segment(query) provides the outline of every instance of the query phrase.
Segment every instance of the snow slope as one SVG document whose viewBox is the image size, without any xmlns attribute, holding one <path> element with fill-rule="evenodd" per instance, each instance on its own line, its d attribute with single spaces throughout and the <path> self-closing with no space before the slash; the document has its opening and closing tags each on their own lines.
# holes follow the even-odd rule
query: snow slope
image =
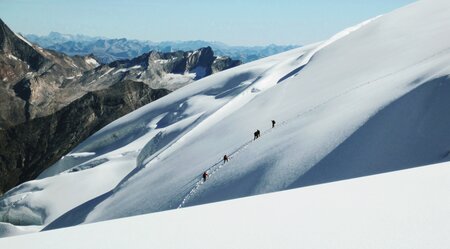
<svg viewBox="0 0 450 249">
<path fill-rule="evenodd" d="M 268 70 L 281 64 L 292 63 L 292 54 L 302 54 L 312 48 L 306 47 L 297 51 L 290 52 L 264 59 L 256 63 L 251 63 L 244 65 L 239 68 L 219 73 L 220 77 L 214 76 L 196 83 L 195 91 L 217 91 L 223 95 L 217 98 L 209 96 L 213 93 L 191 97 L 186 92 L 181 101 L 175 92 L 162 102 L 154 114 L 149 114 L 147 110 L 141 109 L 128 115 L 124 119 L 116 121 L 120 125 L 112 124 L 103 129 L 113 130 L 113 134 L 104 136 L 98 140 L 98 133 L 64 157 L 60 161 L 40 175 L 37 180 L 25 183 L 6 193 L 0 201 L 0 213 L 1 221 L 23 226 L 28 225 L 36 225 L 33 230 L 40 230 L 44 226 L 63 214 L 76 207 L 111 190 L 135 168 L 140 164 L 139 160 L 144 160 L 147 154 L 156 151 L 158 146 L 162 146 L 178 136 L 197 119 L 201 120 L 208 116 L 206 112 L 213 113 L 232 100 L 232 95 L 242 94 L 244 99 L 253 97 L 252 94 L 243 95 L 241 90 L 254 91 L 252 81 Z M 177 112 L 186 109 L 194 114 L 185 119 L 185 114 Z M 16 229 L 17 234 L 28 232 L 31 229 Z M 200 103 L 197 111 L 189 106 Z M 291 71 L 291 66 L 284 70 Z M 11 226 L 3 225 L 10 230 Z M 217 84 L 211 88 L 211 83 Z M 163 109 L 164 113 L 157 113 Z M 120 122 L 127 123 L 122 126 Z M 204 80 L 208 81 L 200 85 Z"/>
<path fill-rule="evenodd" d="M 215 74 L 183 88 L 112 123 L 89 138 L 75 149 L 67 156 L 43 173 L 38 180 L 26 183 L 8 192 L 0 201 L 0 218 L 17 225 L 32 224 L 51 229 L 153 212 L 253 195 L 420 166 L 449 160 L 450 88 L 450 2 L 442 0 L 421 1 L 347 29 L 326 41 L 297 49 Z M 253 133 L 257 128 L 263 132 L 261 137 L 253 142 Z M 200 176 L 206 169 L 211 175 L 204 184 Z M 224 165 L 220 160 L 224 154 L 230 155 L 230 161 Z M 272 130 L 270 122 L 274 118 L 278 125 Z"/>
<path fill-rule="evenodd" d="M 77 248 L 169 248 L 173 249 L 204 248 L 259 248 L 285 248 L 335 248 L 358 249 L 362 248 L 429 249 L 445 249 L 450 247 L 450 239 L 448 235 L 450 228 L 450 201 L 448 197 L 450 188 L 450 163 L 444 163 L 400 171 L 269 194 L 189 208 L 178 211 L 169 211 L 91 224 L 41 233 L 0 239 L 0 248 L 20 249 L 25 248 Z"/>
</svg>

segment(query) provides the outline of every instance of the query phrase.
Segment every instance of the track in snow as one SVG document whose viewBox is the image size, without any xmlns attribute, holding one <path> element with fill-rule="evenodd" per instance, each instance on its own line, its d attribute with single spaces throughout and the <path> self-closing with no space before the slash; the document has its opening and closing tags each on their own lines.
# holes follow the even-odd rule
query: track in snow
<svg viewBox="0 0 450 249">
<path fill-rule="evenodd" d="M 191 190 L 183 199 L 182 201 L 177 208 L 182 208 L 189 198 L 195 194 L 200 187 L 201 186 L 202 186 L 204 182 L 202 178 L 200 178 L 200 180 L 196 182 L 195 186 Z M 215 173 L 219 171 L 226 164 L 221 159 L 205 171 L 208 172 L 208 178 L 212 177 Z M 230 161 L 234 156 L 236 156 L 237 155 L 246 148 L 247 148 L 250 143 L 254 141 L 255 140 L 250 140 L 234 151 L 229 155 L 228 156 Z M 261 134 L 263 134 L 267 133 L 267 131 L 266 131 Z"/>
</svg>

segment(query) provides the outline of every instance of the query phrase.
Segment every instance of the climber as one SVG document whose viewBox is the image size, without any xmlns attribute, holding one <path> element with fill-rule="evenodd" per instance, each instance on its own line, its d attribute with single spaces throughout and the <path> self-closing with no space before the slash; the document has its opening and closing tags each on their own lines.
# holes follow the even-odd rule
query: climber
<svg viewBox="0 0 450 249">
<path fill-rule="evenodd" d="M 203 174 L 203 182 L 205 182 L 207 177 L 208 177 L 208 173 L 205 171 Z"/>
<path fill-rule="evenodd" d="M 260 137 L 260 132 L 258 129 L 255 133 L 254 131 L 254 140 L 255 140 Z"/>
<path fill-rule="evenodd" d="M 272 128 L 274 128 L 276 123 L 276 121 L 274 120 L 270 121 L 272 122 Z"/>
<path fill-rule="evenodd" d="M 228 156 L 226 155 L 224 155 L 223 159 L 223 163 L 229 162 L 228 161 Z"/>
</svg>

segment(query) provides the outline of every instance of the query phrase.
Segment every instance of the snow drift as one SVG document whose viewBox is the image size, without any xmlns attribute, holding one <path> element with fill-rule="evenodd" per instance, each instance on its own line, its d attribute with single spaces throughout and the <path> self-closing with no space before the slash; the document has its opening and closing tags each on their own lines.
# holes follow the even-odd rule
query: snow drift
<svg viewBox="0 0 450 249">
<path fill-rule="evenodd" d="M 450 2 L 439 0 L 418 2 L 388 14 L 349 28 L 325 41 L 250 63 L 213 75 L 181 89 L 112 123 L 89 138 L 75 149 L 68 155 L 42 174 L 40 179 L 26 183 L 8 192 L 0 201 L 0 216 L 4 221 L 19 225 L 37 225 L 51 229 L 230 199 L 408 168 L 449 160 L 450 88 Z M 259 128 L 263 136 L 253 141 L 253 132 Z M 203 183 L 201 174 L 207 170 L 211 176 Z M 224 154 L 230 155 L 230 161 L 224 164 L 220 161 Z M 277 120 L 276 128 L 271 128 L 271 119 Z"/>
<path fill-rule="evenodd" d="M 447 249 L 450 245 L 448 233 L 450 229 L 450 202 L 447 197 L 450 187 L 450 163 L 444 163 L 400 171 L 319 185 L 189 208 L 178 211 L 169 211 L 113 220 L 36 234 L 0 239 L 0 247 L 14 249 L 34 248 L 38 249 L 121 248 L 164 248 L 177 249 L 214 247 L 218 249 L 241 248 L 269 249 L 278 248 L 288 249 L 307 248 L 333 248 L 358 249 L 362 248 L 429 249 Z"/>
</svg>

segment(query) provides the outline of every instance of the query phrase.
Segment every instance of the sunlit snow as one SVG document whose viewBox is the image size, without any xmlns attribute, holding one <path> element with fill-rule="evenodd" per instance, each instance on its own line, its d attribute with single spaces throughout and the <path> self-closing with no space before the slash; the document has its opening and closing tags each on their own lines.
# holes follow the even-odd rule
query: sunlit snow
<svg viewBox="0 0 450 249">
<path fill-rule="evenodd" d="M 0 218 L 18 226 L 4 225 L 7 235 L 29 232 L 19 225 L 34 225 L 46 230 L 180 208 L 179 213 L 190 212 L 185 207 L 313 185 L 362 177 L 353 181 L 358 184 L 329 184 L 329 193 L 324 195 L 314 187 L 298 189 L 301 197 L 288 196 L 284 201 L 290 206 L 303 198 L 310 201 L 327 197 L 325 204 L 339 207 L 340 196 L 352 189 L 357 197 L 364 193 L 355 190 L 355 185 L 379 190 L 373 192 L 376 198 L 361 199 L 354 207 L 367 208 L 366 202 L 376 204 L 395 186 L 402 193 L 413 194 L 395 185 L 396 177 L 403 178 L 401 170 L 448 161 L 450 157 L 450 79 L 450 2 L 442 0 L 418 2 L 347 29 L 324 41 L 239 66 L 207 77 L 186 86 L 111 123 L 89 138 L 40 175 L 39 179 L 25 183 L 6 193 L 0 200 Z M 293 232 L 298 228 L 312 241 L 319 241 L 307 229 L 318 230 L 324 223 L 315 219 L 325 216 L 330 223 L 323 238 L 346 231 L 358 234 L 364 213 L 340 212 L 331 208 L 315 213 L 313 206 L 309 206 L 290 227 L 278 230 Z M 394 212 L 391 216 L 375 215 L 368 224 L 375 224 L 375 233 L 367 232 L 376 248 L 384 248 L 383 237 L 397 231 L 400 239 L 420 230 L 414 227 L 408 230 L 400 218 L 394 220 L 408 204 L 407 200 L 392 202 L 398 196 L 394 194 L 387 201 Z M 432 213 L 416 223 L 447 228 L 445 224 L 437 223 L 438 217 L 449 221 L 443 210 L 434 206 L 418 204 L 409 214 Z M 437 195 L 446 200 L 449 193 L 443 181 L 435 182 L 426 176 L 420 184 L 434 186 L 425 196 L 438 189 Z M 383 186 L 383 178 L 372 178 L 364 176 L 396 171 L 389 176 L 389 184 Z M 376 236 L 389 221 L 401 230 L 387 229 L 378 240 Z M 270 220 L 277 215 L 263 207 L 257 211 L 267 213 Z M 191 73 L 172 80 L 180 81 L 196 75 Z M 191 223 L 175 223 L 183 230 Z M 261 137 L 254 140 L 255 130 L 261 130 Z M 201 176 L 205 171 L 210 175 L 204 182 Z M 222 157 L 227 154 L 230 160 L 224 164 Z M 345 225 L 341 217 L 353 220 Z M 424 232 L 433 238 L 433 229 Z M 330 248 L 336 248 L 327 244 L 331 240 L 321 239 Z M 442 169 L 443 177 L 448 177 L 448 172 Z M 431 204 L 438 202 L 429 195 Z M 370 179 L 382 179 L 373 184 Z M 416 243 L 420 237 L 411 236 Z M 387 208 L 381 214 L 390 214 Z M 295 226 L 304 222 L 305 227 Z M 266 248 L 289 248 L 279 246 Z M 440 232 L 435 237 L 441 240 Z M 271 120 L 277 124 L 272 128 Z M 262 200 L 265 196 L 255 197 Z"/>
</svg>

